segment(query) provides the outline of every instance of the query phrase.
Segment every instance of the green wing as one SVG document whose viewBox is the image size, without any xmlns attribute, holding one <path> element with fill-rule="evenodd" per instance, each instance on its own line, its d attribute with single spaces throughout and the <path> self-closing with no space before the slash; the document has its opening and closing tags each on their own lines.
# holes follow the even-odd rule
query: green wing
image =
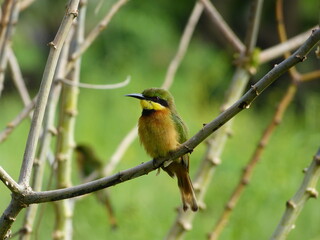
<svg viewBox="0 0 320 240">
<path fill-rule="evenodd" d="M 178 115 L 174 114 L 172 114 L 172 118 L 175 124 L 176 129 L 179 134 L 179 137 L 178 142 L 180 143 L 184 143 L 188 138 L 188 131 L 187 127 L 180 117 Z"/>
<path fill-rule="evenodd" d="M 178 142 L 182 144 L 183 143 L 188 139 L 188 129 L 187 127 L 180 117 L 176 114 L 172 114 L 172 118 L 175 124 L 176 129 L 179 134 L 179 137 Z M 181 159 L 183 164 L 189 173 L 189 154 L 184 154 Z"/>
</svg>

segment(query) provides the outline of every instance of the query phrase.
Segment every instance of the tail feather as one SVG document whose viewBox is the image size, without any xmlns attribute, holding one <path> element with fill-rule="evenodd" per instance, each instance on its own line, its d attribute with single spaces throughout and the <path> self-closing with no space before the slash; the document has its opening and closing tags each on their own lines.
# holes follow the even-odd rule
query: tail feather
<svg viewBox="0 0 320 240">
<path fill-rule="evenodd" d="M 185 211 L 190 207 L 192 211 L 196 211 L 198 210 L 198 206 L 194 191 L 193 186 L 191 180 L 187 171 L 181 171 L 179 172 L 181 173 L 177 174 L 178 184 L 180 191 L 183 204 L 183 210 Z"/>
</svg>

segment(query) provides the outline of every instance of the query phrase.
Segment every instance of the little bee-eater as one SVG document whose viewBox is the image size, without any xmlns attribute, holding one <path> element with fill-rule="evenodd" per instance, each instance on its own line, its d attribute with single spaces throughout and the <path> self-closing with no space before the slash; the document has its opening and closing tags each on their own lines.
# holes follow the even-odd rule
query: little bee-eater
<svg viewBox="0 0 320 240">
<path fill-rule="evenodd" d="M 142 109 L 142 116 L 139 118 L 138 129 L 140 140 L 148 154 L 154 159 L 168 155 L 172 151 L 176 149 L 181 144 L 187 140 L 187 127 L 177 113 L 172 95 L 166 90 L 158 88 L 151 88 L 143 91 L 142 94 L 128 94 L 127 96 L 139 99 Z M 172 177 L 176 176 L 181 195 L 184 212 L 190 207 L 193 211 L 197 211 L 198 207 L 194 191 L 191 180 L 189 176 L 189 154 L 187 154 L 169 163 L 164 164 L 161 168 L 165 171 Z"/>
</svg>

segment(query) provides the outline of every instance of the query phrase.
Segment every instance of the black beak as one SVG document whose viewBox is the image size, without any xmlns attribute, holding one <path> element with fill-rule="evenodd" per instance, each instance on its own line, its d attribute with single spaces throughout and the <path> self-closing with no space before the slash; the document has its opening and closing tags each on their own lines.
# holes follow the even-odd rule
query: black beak
<svg viewBox="0 0 320 240">
<path fill-rule="evenodd" d="M 143 94 L 138 94 L 134 93 L 132 94 L 128 94 L 124 96 L 126 96 L 135 98 L 140 99 L 146 99 L 145 96 L 141 95 Z"/>
</svg>

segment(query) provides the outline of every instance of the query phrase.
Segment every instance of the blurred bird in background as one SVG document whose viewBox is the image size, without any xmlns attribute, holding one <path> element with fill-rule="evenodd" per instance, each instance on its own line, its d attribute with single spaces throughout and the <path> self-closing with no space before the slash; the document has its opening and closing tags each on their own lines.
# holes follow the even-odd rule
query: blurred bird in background
<svg viewBox="0 0 320 240">
<path fill-rule="evenodd" d="M 89 177 L 94 174 L 94 178 L 92 180 L 104 177 L 102 173 L 103 166 L 102 162 L 96 155 L 92 148 L 88 146 L 83 144 L 78 144 L 75 149 L 76 157 L 77 164 L 79 168 L 80 177 L 83 182 L 87 182 Z M 107 213 L 109 217 L 109 221 L 112 229 L 117 228 L 117 224 L 113 208 L 111 203 L 108 189 L 104 189 L 95 192 L 95 196 L 100 203 L 106 207 Z"/>
<path fill-rule="evenodd" d="M 158 88 L 151 88 L 143 91 L 142 94 L 128 94 L 127 96 L 140 99 L 140 104 L 142 108 L 142 113 L 138 123 L 138 131 L 141 143 L 142 143 L 147 153 L 154 159 L 165 156 L 179 147 L 179 145 L 187 140 L 187 127 L 177 113 L 172 95 L 166 90 Z M 181 195 L 183 206 L 183 210 L 186 211 L 189 207 L 194 211 L 198 211 L 198 206 L 193 187 L 189 174 L 189 154 L 186 154 L 181 157 L 170 162 L 165 162 L 161 168 L 168 173 L 172 177 L 176 176 Z"/>
</svg>

